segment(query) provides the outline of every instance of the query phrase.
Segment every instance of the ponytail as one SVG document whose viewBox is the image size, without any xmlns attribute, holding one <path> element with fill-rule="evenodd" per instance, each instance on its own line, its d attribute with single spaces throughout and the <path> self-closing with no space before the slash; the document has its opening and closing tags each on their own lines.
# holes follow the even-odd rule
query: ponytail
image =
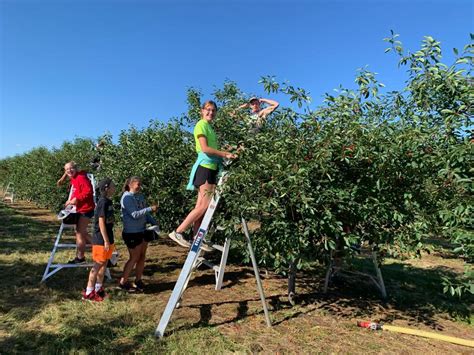
<svg viewBox="0 0 474 355">
<path fill-rule="evenodd" d="M 133 176 L 131 177 L 126 179 L 126 180 L 122 188 L 122 192 L 130 191 L 130 184 L 135 181 L 141 181 L 141 178 L 137 176 Z"/>
</svg>

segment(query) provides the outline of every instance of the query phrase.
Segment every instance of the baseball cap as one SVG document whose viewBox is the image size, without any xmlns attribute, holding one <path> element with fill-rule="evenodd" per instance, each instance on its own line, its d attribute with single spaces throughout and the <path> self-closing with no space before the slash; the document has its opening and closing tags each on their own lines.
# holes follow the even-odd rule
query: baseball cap
<svg viewBox="0 0 474 355">
<path fill-rule="evenodd" d="M 255 100 L 260 100 L 258 98 L 254 96 L 255 97 L 251 97 L 248 101 L 250 103 Z"/>
</svg>

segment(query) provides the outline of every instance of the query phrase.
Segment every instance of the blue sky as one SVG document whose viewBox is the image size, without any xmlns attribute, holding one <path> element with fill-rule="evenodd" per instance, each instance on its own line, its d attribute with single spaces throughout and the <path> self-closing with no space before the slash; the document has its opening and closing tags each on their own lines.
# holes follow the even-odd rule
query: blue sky
<svg viewBox="0 0 474 355">
<path fill-rule="evenodd" d="M 286 80 L 311 92 L 314 108 L 322 102 L 323 94 L 339 86 L 352 87 L 357 68 L 367 65 L 390 90 L 401 88 L 406 77 L 405 68 L 398 69 L 396 55 L 383 53 L 387 45 L 383 40 L 393 30 L 400 35 L 406 49 L 417 50 L 424 36 L 429 34 L 441 42 L 446 63 L 452 63 L 452 47 L 462 48 L 469 40 L 469 33 L 473 31 L 473 2 L 465 0 L 333 1 L 274 0 L 187 1 L 117 0 L 0 0 L 0 159 L 25 152 L 37 146 L 59 147 L 62 142 L 79 137 L 96 138 L 107 131 L 116 135 L 132 124 L 140 128 L 147 125 L 150 119 L 167 120 L 186 112 L 186 88 L 199 87 L 206 98 L 227 79 L 235 81 L 244 92 L 265 96 L 259 81 L 261 76 L 274 75 L 281 81 Z M 286 104 L 283 98 L 274 97 Z"/>
</svg>

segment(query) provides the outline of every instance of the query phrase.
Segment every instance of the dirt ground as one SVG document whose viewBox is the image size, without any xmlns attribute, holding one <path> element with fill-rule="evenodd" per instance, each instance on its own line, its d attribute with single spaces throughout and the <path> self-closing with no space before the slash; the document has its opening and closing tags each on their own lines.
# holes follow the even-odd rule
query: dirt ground
<svg viewBox="0 0 474 355">
<path fill-rule="evenodd" d="M 385 302 L 380 299 L 377 289 L 366 278 L 359 276 L 339 276 L 332 281 L 327 294 L 322 293 L 325 270 L 323 266 L 311 272 L 299 273 L 297 280 L 297 302 L 294 307 L 287 301 L 287 279 L 268 271 L 261 270 L 262 281 L 272 321 L 272 328 L 267 328 L 252 269 L 249 265 L 231 264 L 227 266 L 222 289 L 216 292 L 214 272 L 202 266 L 194 275 L 184 295 L 182 304 L 174 313 L 167 330 L 171 333 L 202 326 L 214 327 L 219 333 L 236 343 L 244 345 L 251 352 L 278 353 L 411 353 L 446 353 L 473 354 L 474 349 L 445 342 L 386 331 L 374 331 L 358 328 L 355 323 L 360 320 L 373 321 L 467 339 L 474 340 L 474 327 L 469 322 L 472 317 L 472 304 L 462 304 L 443 294 L 438 276 L 444 272 L 455 273 L 462 271 L 462 265 L 459 260 L 439 252 L 418 259 L 405 261 L 388 260 L 382 268 L 389 297 Z M 146 293 L 138 296 L 150 300 L 145 310 L 159 318 L 171 293 L 187 254 L 185 250 L 164 236 L 149 246 L 144 279 L 148 286 Z M 54 229 L 59 223 L 50 211 L 38 208 L 28 202 L 16 202 L 11 206 L 21 214 Z M 118 280 L 127 252 L 125 246 L 119 244 L 120 259 L 119 266 L 112 269 L 113 279 Z M 439 285 L 439 289 L 434 289 L 423 284 L 426 279 L 430 284 Z M 220 256 L 217 252 L 206 255 L 215 261 Z M 64 277 L 65 270 L 52 277 Z"/>
</svg>

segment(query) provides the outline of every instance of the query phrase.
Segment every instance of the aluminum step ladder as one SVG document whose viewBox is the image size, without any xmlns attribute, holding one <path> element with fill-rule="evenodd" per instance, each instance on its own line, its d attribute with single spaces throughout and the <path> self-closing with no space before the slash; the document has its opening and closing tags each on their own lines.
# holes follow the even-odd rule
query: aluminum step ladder
<svg viewBox="0 0 474 355">
<path fill-rule="evenodd" d="M 370 274 L 364 272 L 354 271 L 344 269 L 342 263 L 342 259 L 335 258 L 334 255 L 335 252 L 332 249 L 329 256 L 329 264 L 327 269 L 323 291 L 325 293 L 327 293 L 328 288 L 331 278 L 337 274 L 350 274 L 354 275 L 365 276 L 369 278 L 377 288 L 380 291 L 382 299 L 387 299 L 387 294 L 382 274 L 378 260 L 377 253 L 375 249 L 370 250 L 369 258 L 372 259 L 376 275 L 376 277 Z M 358 250 L 360 254 L 362 250 Z"/>
<path fill-rule="evenodd" d="M 76 243 L 61 243 L 61 239 L 65 230 L 68 229 L 73 229 L 75 225 L 61 223 L 59 230 L 56 236 L 55 242 L 42 278 L 41 282 L 45 281 L 59 271 L 63 269 L 72 268 L 91 268 L 95 263 L 72 264 L 64 263 L 54 263 L 54 261 L 56 254 L 59 249 L 76 249 Z M 94 201 L 96 204 L 96 196 L 95 192 L 96 184 L 94 176 L 91 174 L 87 174 L 87 176 L 91 182 L 93 190 L 94 197 Z M 110 270 L 107 268 L 105 272 L 105 275 L 108 280 L 111 280 Z M 71 186 L 68 199 L 70 199 L 73 192 L 73 187 Z M 89 245 L 86 247 L 90 247 Z"/>
<path fill-rule="evenodd" d="M 14 189 L 13 184 L 9 182 L 4 190 L 3 201 L 8 201 L 11 203 L 15 202 L 14 201 Z"/>
<path fill-rule="evenodd" d="M 204 265 L 214 270 L 215 274 L 216 283 L 215 290 L 220 290 L 222 286 L 228 254 L 230 248 L 231 238 L 226 238 L 223 246 L 215 244 L 211 245 L 212 248 L 221 252 L 222 253 L 219 265 L 216 265 L 210 262 L 206 259 L 200 255 L 196 260 L 195 264 L 193 267 L 193 271 L 198 268 L 202 265 Z M 182 292 L 186 289 L 187 285 L 186 285 Z"/>
<path fill-rule="evenodd" d="M 227 238 L 224 246 L 214 245 L 212 247 L 222 252 L 221 262 L 219 266 L 211 264 L 204 258 L 200 256 L 201 252 L 201 246 L 208 232 L 211 221 L 217 206 L 220 199 L 220 194 L 219 187 L 225 182 L 227 175 L 225 171 L 220 178 L 213 196 L 200 226 L 199 230 L 194 239 L 187 257 L 177 281 L 156 329 L 155 334 L 156 338 L 162 338 L 175 308 L 179 307 L 181 299 L 191 277 L 193 271 L 202 264 L 206 265 L 215 271 L 216 279 L 216 290 L 221 290 L 230 243 L 230 238 Z M 246 221 L 242 217 L 242 224 L 252 262 L 258 290 L 263 307 L 267 326 L 271 328 L 271 323 L 262 286 L 259 272 L 249 235 Z"/>
</svg>

